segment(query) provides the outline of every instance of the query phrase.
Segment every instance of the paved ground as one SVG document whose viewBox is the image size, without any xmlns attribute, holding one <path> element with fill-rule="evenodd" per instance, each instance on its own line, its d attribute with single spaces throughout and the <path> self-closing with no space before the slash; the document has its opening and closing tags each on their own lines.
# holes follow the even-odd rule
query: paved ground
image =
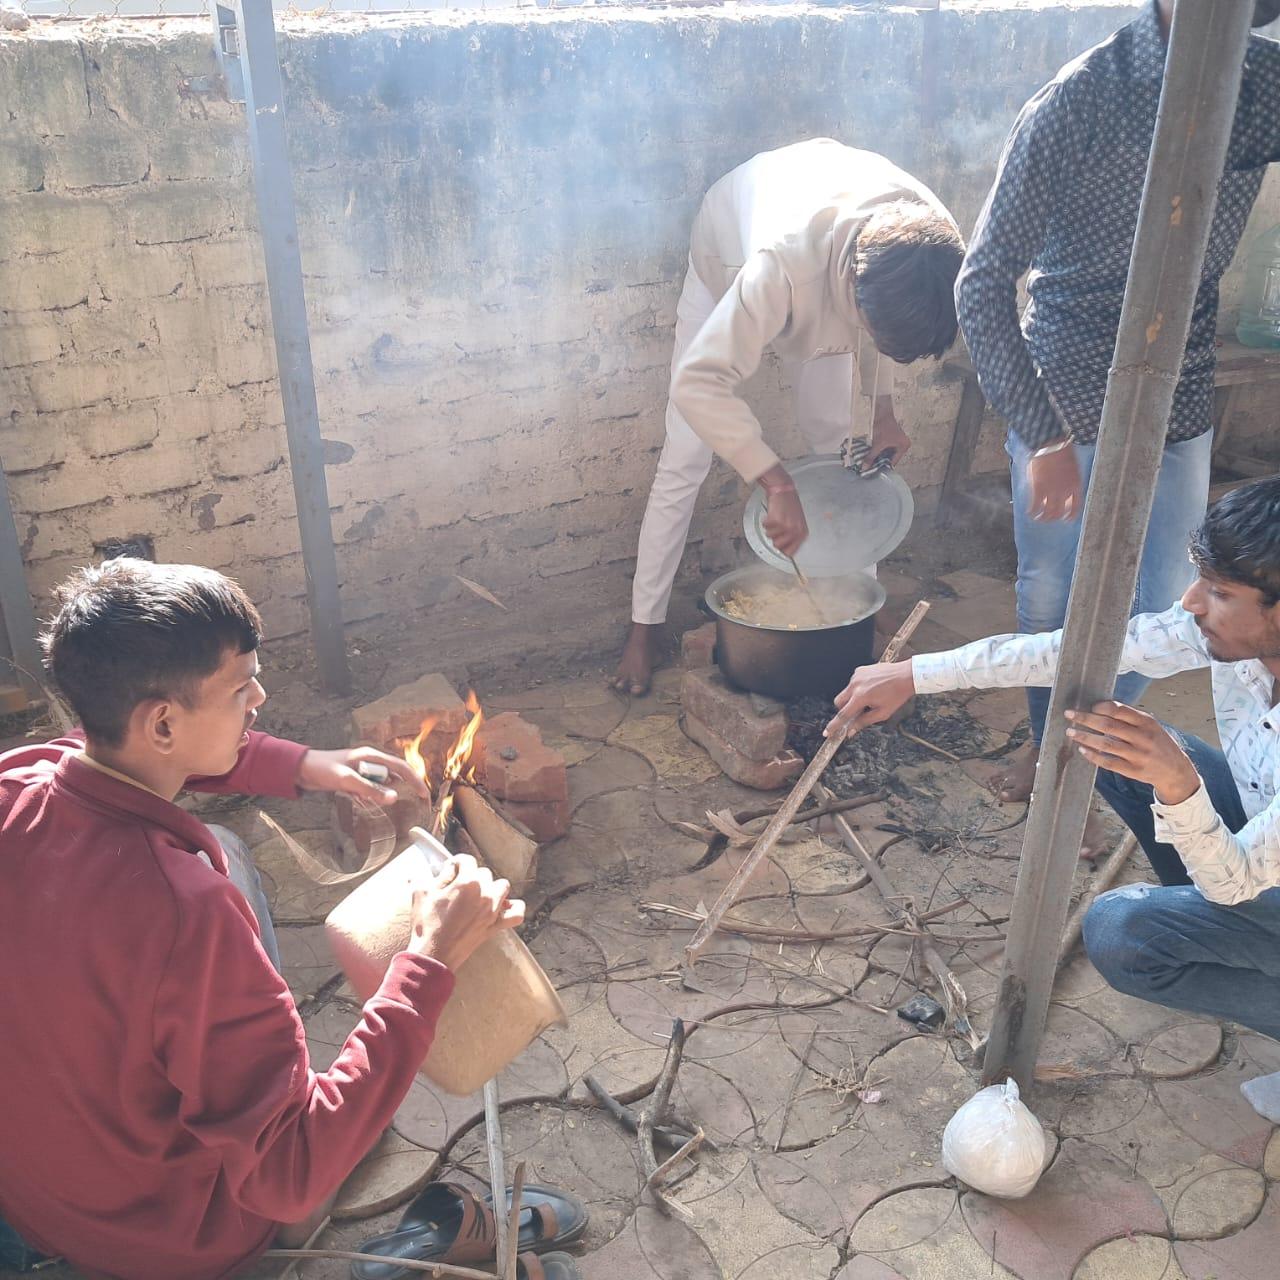
<svg viewBox="0 0 1280 1280">
<path fill-rule="evenodd" d="M 1021 1202 L 999 1202 L 958 1187 L 939 1163 L 942 1127 L 976 1084 L 964 1042 L 916 1030 L 889 1012 L 927 980 L 903 937 L 868 931 L 889 917 L 834 837 L 809 836 L 779 848 L 736 913 L 741 921 L 826 936 L 799 945 L 721 934 L 686 981 L 679 974 L 688 921 L 642 904 L 691 909 L 713 900 L 736 864 L 736 854 L 691 874 L 703 847 L 670 825 L 760 799 L 728 783 L 678 728 L 677 672 L 665 672 L 650 697 L 628 705 L 592 679 L 537 686 L 486 705 L 521 710 L 572 760 L 573 825 L 569 837 L 543 850 L 529 943 L 563 991 L 570 1025 L 547 1034 L 501 1079 L 508 1160 L 527 1160 L 530 1180 L 566 1185 L 586 1201 L 592 1214 L 579 1265 L 586 1280 L 1008 1280 L 1271 1280 L 1280 1250 L 1280 1140 L 1239 1096 L 1239 1081 L 1280 1066 L 1280 1045 L 1237 1029 L 1151 1007 L 1110 992 L 1082 958 L 1061 979 L 1043 1055 L 1057 1078 L 1039 1087 L 1031 1103 L 1051 1134 L 1051 1163 L 1034 1194 Z M 1000 963 L 999 933 L 1016 872 L 1024 806 L 1001 808 L 984 787 L 1023 714 L 1020 694 L 986 693 L 945 702 L 974 745 L 961 765 L 920 746 L 892 771 L 890 800 L 855 814 L 898 888 L 923 909 L 956 905 L 933 924 L 983 1030 L 988 1025 Z M 667 1220 L 642 1198 L 635 1142 L 586 1102 L 581 1078 L 591 1071 L 618 1094 L 642 1093 L 658 1071 L 673 1015 L 693 1026 L 675 1098 L 718 1145 L 675 1190 L 691 1221 Z M 353 1179 L 338 1209 L 365 1215 L 431 1175 L 484 1175 L 480 1101 L 443 1098 L 420 1081 L 398 1114 L 393 1130 Z M 275 900 L 289 979 L 303 1006 L 316 1067 L 326 1066 L 358 1015 L 343 991 L 313 1000 L 332 972 L 319 926 L 334 894 L 308 884 L 270 841 L 257 850 Z M 949 575 L 918 640 L 920 649 L 946 646 L 1012 623 L 1007 586 L 966 571 Z M 1206 678 L 1168 681 L 1148 705 L 1183 726 L 1212 734 Z M 319 1243 L 347 1249 L 396 1220 L 397 1210 L 332 1225 Z M 902 572 L 888 574 L 887 627 L 917 598 L 921 585 Z M 323 808 L 301 803 L 278 812 L 317 845 L 325 839 Z M 345 1276 L 346 1263 L 319 1260 L 300 1269 L 311 1280 Z M 258 840 L 248 809 L 221 815 Z M 918 833 L 907 840 L 875 829 L 887 821 Z M 280 1261 L 254 1274 L 279 1275 Z"/>
</svg>

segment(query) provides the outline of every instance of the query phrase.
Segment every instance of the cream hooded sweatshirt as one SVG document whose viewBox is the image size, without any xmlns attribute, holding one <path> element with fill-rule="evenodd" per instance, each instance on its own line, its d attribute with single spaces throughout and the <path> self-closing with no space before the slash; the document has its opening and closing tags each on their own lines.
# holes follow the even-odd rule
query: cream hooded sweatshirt
<svg viewBox="0 0 1280 1280">
<path fill-rule="evenodd" d="M 718 303 L 672 375 L 671 398 L 692 429 L 751 484 L 779 460 L 763 439 L 760 424 L 740 395 L 741 385 L 756 371 L 768 344 L 787 359 L 802 361 L 842 353 L 856 353 L 849 419 L 869 423 L 873 395 L 891 392 L 892 362 L 880 357 L 856 307 L 853 289 L 857 233 L 879 204 L 906 199 L 928 205 L 950 219 L 949 212 L 928 188 L 878 154 L 849 147 L 831 139 L 817 139 L 759 154 L 715 183 L 703 199 L 691 236 L 691 264 Z"/>
</svg>

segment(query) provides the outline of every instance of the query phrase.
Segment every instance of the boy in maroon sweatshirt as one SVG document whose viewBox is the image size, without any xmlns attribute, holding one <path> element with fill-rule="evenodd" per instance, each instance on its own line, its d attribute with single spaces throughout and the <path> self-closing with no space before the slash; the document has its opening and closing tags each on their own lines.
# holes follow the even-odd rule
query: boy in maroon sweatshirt
<svg viewBox="0 0 1280 1280">
<path fill-rule="evenodd" d="M 245 847 L 173 804 L 182 788 L 290 797 L 302 790 L 348 791 L 389 804 L 395 793 L 362 779 L 356 766 L 373 759 L 413 785 L 406 763 L 370 749 L 320 751 L 251 731 L 265 694 L 257 678 L 261 620 L 240 587 L 211 569 L 120 559 L 75 574 L 61 589 L 61 608 L 44 640 L 49 670 L 82 723 L 84 734 L 0 755 L 0 1257 L 17 1266 L 34 1251 L 63 1255 L 87 1273 L 136 1280 L 212 1280 L 232 1273 L 324 1205 L 392 1119 L 429 1047 L 456 969 L 488 936 L 523 919 L 523 904 L 508 899 L 508 885 L 465 857 L 415 899 L 413 934 L 327 1072 L 311 1071 L 301 1017 L 273 958 L 274 940 L 257 876 Z"/>
</svg>

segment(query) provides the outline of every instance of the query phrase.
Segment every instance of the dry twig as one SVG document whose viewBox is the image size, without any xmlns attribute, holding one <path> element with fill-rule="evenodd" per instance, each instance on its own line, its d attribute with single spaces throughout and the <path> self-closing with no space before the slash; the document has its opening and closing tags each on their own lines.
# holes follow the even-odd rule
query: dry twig
<svg viewBox="0 0 1280 1280">
<path fill-rule="evenodd" d="M 787 827 L 848 737 L 847 733 L 837 732 L 823 742 L 781 806 L 737 869 L 685 950 L 686 963 L 693 964 L 719 926 L 720 920 L 736 901 L 759 864 L 774 846 L 782 831 Z M 929 608 L 928 602 L 920 601 L 887 646 L 879 661 L 890 662 L 894 660 Z M 832 797 L 823 791 L 824 797 L 829 804 Z"/>
<path fill-rule="evenodd" d="M 840 814 L 835 820 L 848 846 L 872 880 L 892 914 L 898 917 L 910 931 L 915 932 L 922 957 L 937 981 L 949 1021 L 961 1033 L 976 1052 L 983 1040 L 971 1025 L 967 1011 L 967 997 L 961 985 L 939 954 L 923 917 L 917 915 L 904 897 L 898 893 L 882 867 L 872 857 L 846 819 Z M 818 795 L 829 795 L 819 784 Z"/>
<path fill-rule="evenodd" d="M 639 1149 L 642 1169 L 646 1177 L 646 1186 L 652 1189 L 655 1199 L 664 1212 L 673 1213 L 687 1220 L 693 1219 L 690 1211 L 666 1194 L 654 1181 L 659 1169 L 654 1148 L 654 1129 L 666 1119 L 672 1089 L 682 1060 L 686 1036 L 685 1024 L 677 1017 L 673 1022 L 665 1060 L 656 1082 L 649 1104 L 640 1115 L 638 1126 Z"/>
<path fill-rule="evenodd" d="M 694 1154 L 705 1141 L 705 1133 L 699 1127 L 690 1139 L 656 1169 L 646 1182 L 646 1189 L 658 1190 L 663 1184 L 668 1174 L 684 1160 Z"/>
<path fill-rule="evenodd" d="M 329 1226 L 332 1220 L 331 1216 L 326 1215 L 316 1228 L 308 1237 L 301 1247 L 305 1250 L 312 1249 L 317 1240 Z M 301 1259 L 294 1258 L 286 1266 L 279 1280 L 290 1280 L 295 1274 L 301 1262 Z"/>
<path fill-rule="evenodd" d="M 798 1064 L 797 1069 L 782 1114 L 778 1135 L 773 1149 L 775 1154 L 779 1153 L 785 1134 L 786 1128 L 798 1089 L 808 1064 L 808 1060 L 818 1034 L 818 1029 L 814 1028 L 811 1032 L 805 1049 Z"/>
<path fill-rule="evenodd" d="M 517 1280 L 517 1261 L 519 1238 L 519 1221 L 522 1208 L 522 1198 L 525 1180 L 526 1163 L 522 1160 L 517 1166 L 514 1176 L 512 1192 L 512 1203 L 507 1219 L 505 1252 L 500 1255 L 502 1262 L 500 1272 L 501 1280 Z M 495 1206 L 501 1203 L 495 1192 Z"/>
</svg>

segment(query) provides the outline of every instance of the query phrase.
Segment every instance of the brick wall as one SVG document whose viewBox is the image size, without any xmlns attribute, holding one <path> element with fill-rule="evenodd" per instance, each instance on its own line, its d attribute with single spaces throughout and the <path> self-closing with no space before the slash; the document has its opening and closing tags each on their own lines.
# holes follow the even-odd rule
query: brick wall
<svg viewBox="0 0 1280 1280">
<path fill-rule="evenodd" d="M 735 6 L 732 10 L 408 15 L 283 21 L 281 47 L 329 486 L 348 620 L 461 608 L 459 572 L 512 599 L 533 588 L 577 613 L 585 646 L 625 614 L 630 558 L 661 435 L 672 317 L 693 209 L 709 181 L 758 150 L 820 133 L 880 149 L 930 182 L 970 227 L 1017 106 L 1064 61 L 1121 23 L 1134 6 L 1098 2 L 1038 9 L 986 0 L 931 13 Z M 273 635 L 305 626 L 302 574 L 241 111 L 218 94 L 205 21 L 39 23 L 27 33 L 0 36 L 0 355 L 0 441 L 33 587 L 42 604 L 53 583 L 109 540 L 150 534 L 159 558 L 196 560 L 234 572 L 261 602 Z M 920 492 L 940 481 L 957 391 L 927 368 L 906 376 L 900 402 L 917 444 L 903 471 Z M 693 573 L 727 563 L 744 493 L 735 476 L 718 466 L 698 508 L 687 567 Z M 791 446 L 788 397 L 768 362 L 751 393 L 772 433 Z M 1272 177 L 1254 227 L 1280 218 L 1280 190 Z M 994 430 L 984 459 L 997 464 Z"/>
</svg>

